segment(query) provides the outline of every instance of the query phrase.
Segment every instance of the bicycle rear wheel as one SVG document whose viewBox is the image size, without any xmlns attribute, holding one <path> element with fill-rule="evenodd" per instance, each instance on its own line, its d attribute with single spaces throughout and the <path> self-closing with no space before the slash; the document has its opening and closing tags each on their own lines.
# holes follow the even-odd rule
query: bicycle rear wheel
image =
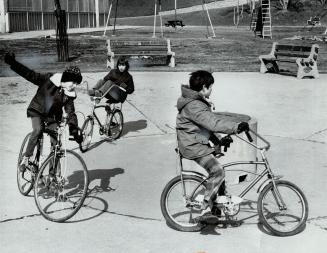
<svg viewBox="0 0 327 253">
<path fill-rule="evenodd" d="M 81 132 L 83 136 L 83 140 L 82 143 L 80 143 L 79 147 L 82 152 L 86 152 L 88 149 L 91 143 L 93 134 L 94 120 L 88 117 L 83 124 L 82 129 L 81 127 Z"/>
<path fill-rule="evenodd" d="M 63 150 L 61 154 L 53 155 L 55 154 L 50 155 L 43 164 L 38 174 L 34 188 L 34 194 L 36 205 L 43 217 L 51 221 L 58 222 L 63 222 L 74 216 L 81 207 L 87 194 L 88 184 L 88 175 L 87 168 L 82 158 L 76 153 L 70 150 Z"/>
<path fill-rule="evenodd" d="M 278 197 L 278 193 L 276 192 L 272 183 L 268 184 L 262 191 L 259 196 L 258 203 L 258 209 L 259 217 L 264 226 L 270 230 L 274 234 L 278 236 L 289 236 L 297 234 L 303 230 L 308 216 L 308 204 L 304 194 L 297 186 L 290 182 L 281 180 L 275 182 L 278 191 L 281 197 Z M 282 201 L 284 202 L 285 206 L 282 206 Z"/>
<path fill-rule="evenodd" d="M 121 111 L 117 109 L 116 109 L 112 112 L 107 114 L 107 116 L 108 122 L 106 119 L 106 128 L 109 130 L 107 131 L 108 137 L 109 137 L 115 140 L 116 139 L 117 139 L 121 136 L 123 129 L 123 115 Z"/>
<path fill-rule="evenodd" d="M 203 226 L 197 219 L 201 213 L 201 204 L 204 195 L 205 187 L 202 183 L 203 180 L 200 177 L 188 175 L 183 177 L 183 182 L 180 176 L 177 176 L 170 181 L 163 190 L 160 201 L 162 214 L 166 220 L 168 225 L 173 228 L 180 231 L 191 232 L 200 231 Z M 183 183 L 184 182 L 186 196 L 184 196 Z"/>
<path fill-rule="evenodd" d="M 22 195 L 27 196 L 30 192 L 32 190 L 35 178 L 34 179 L 34 174 L 31 170 L 30 168 L 25 168 L 27 169 L 23 172 L 20 171 L 20 165 L 22 161 L 23 157 L 23 155 L 25 152 L 31 133 L 30 133 L 28 134 L 27 134 L 22 143 L 19 154 L 18 158 L 17 169 L 17 183 L 19 191 Z"/>
</svg>

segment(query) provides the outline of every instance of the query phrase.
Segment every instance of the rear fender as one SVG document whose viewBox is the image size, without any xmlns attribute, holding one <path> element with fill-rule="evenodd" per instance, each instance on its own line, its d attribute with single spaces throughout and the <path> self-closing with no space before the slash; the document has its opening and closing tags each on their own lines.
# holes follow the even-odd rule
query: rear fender
<svg viewBox="0 0 327 253">
<path fill-rule="evenodd" d="M 188 175 L 200 177 L 202 180 L 206 180 L 207 178 L 204 174 L 194 171 L 183 170 L 182 173 L 182 175 Z"/>
</svg>

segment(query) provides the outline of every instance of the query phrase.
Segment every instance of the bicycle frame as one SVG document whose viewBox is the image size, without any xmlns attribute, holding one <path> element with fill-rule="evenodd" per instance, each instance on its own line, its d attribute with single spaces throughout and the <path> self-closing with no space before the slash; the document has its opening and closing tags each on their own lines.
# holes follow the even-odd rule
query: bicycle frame
<svg viewBox="0 0 327 253">
<path fill-rule="evenodd" d="M 122 107 L 122 106 L 121 102 L 119 106 L 118 106 L 115 104 L 107 104 L 109 103 L 98 105 L 103 98 L 105 98 L 105 97 L 110 90 L 107 90 L 102 96 L 98 98 L 94 97 L 91 97 L 92 105 L 92 109 L 90 115 L 86 116 L 88 117 L 96 120 L 101 130 L 105 127 L 101 122 L 95 111 L 95 110 L 99 108 L 104 108 L 108 113 L 109 111 L 113 113 L 116 109 L 117 107 L 120 111 Z"/>
<path fill-rule="evenodd" d="M 268 178 L 262 183 L 258 189 L 259 193 L 263 187 L 268 184 L 272 183 L 274 187 L 273 195 L 281 210 L 285 208 L 285 204 L 276 186 L 275 181 L 281 178 L 281 176 L 275 176 L 272 171 L 270 167 L 269 163 L 264 153 L 270 149 L 270 143 L 265 139 L 254 131 L 250 130 L 250 132 L 257 136 L 257 137 L 263 141 L 266 145 L 262 147 L 257 146 L 257 145 L 250 142 L 236 134 L 235 136 L 260 151 L 262 161 L 237 161 L 228 163 L 222 165 L 223 169 L 233 166 L 238 165 L 260 165 L 266 168 L 259 174 L 253 173 L 257 175 L 255 179 L 239 194 L 239 197 L 243 198 L 266 174 Z M 192 196 L 203 183 L 210 178 L 201 173 L 189 170 L 183 170 L 182 157 L 178 151 L 179 159 L 180 174 L 184 192 L 183 194 L 186 198 L 186 191 L 184 182 L 183 175 L 194 175 L 200 177 L 203 181 L 199 185 L 199 186 L 195 188 L 191 195 Z M 236 171 L 245 171 L 243 170 L 233 170 Z"/>
<path fill-rule="evenodd" d="M 38 141 L 36 147 L 36 152 L 33 160 L 32 165 L 37 167 L 37 171 L 30 171 L 33 173 L 37 173 L 42 163 L 45 159 L 43 158 L 42 160 L 43 154 L 44 134 L 50 135 L 48 136 L 56 140 L 56 142 L 54 146 L 53 145 L 49 156 L 54 153 L 54 163 L 56 167 L 56 159 L 55 159 L 58 155 L 59 150 L 61 152 L 62 141 L 62 136 L 65 135 L 65 128 L 67 124 L 67 116 L 65 112 L 64 112 L 62 121 L 59 125 L 56 130 L 54 130 L 46 128 L 45 124 L 43 123 L 42 129 L 42 133 L 38 139 Z M 65 148 L 64 154 L 66 153 L 66 149 Z M 66 142 L 66 138 L 64 138 L 65 140 Z"/>
</svg>

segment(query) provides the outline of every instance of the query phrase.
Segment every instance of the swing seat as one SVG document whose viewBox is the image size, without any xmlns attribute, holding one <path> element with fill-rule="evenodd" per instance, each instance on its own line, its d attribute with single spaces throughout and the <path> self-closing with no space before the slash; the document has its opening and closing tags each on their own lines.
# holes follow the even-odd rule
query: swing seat
<svg viewBox="0 0 327 253">
<path fill-rule="evenodd" d="M 321 26 L 320 18 L 316 16 L 314 17 L 310 17 L 309 21 L 308 19 L 307 21 L 307 25 L 316 26 Z"/>
<path fill-rule="evenodd" d="M 170 26 L 174 28 L 177 26 L 181 26 L 181 27 L 185 26 L 185 25 L 182 20 L 168 20 L 166 24 L 165 22 L 165 26 L 168 27 Z"/>
</svg>

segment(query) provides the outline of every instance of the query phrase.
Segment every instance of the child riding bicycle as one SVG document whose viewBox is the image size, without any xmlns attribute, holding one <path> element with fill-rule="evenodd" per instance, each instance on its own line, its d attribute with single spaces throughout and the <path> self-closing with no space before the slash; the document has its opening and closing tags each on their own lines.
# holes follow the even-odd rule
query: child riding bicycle
<svg viewBox="0 0 327 253">
<path fill-rule="evenodd" d="M 61 121 L 64 107 L 68 117 L 69 132 L 74 138 L 76 142 L 80 143 L 83 137 L 79 134 L 77 117 L 75 113 L 74 101 L 76 97 L 75 87 L 82 82 L 82 76 L 79 68 L 75 66 L 72 66 L 65 69 L 63 73 L 48 73 L 44 74 L 38 73 L 32 70 L 15 60 L 15 54 L 11 52 L 7 52 L 4 58 L 5 62 L 9 65 L 11 69 L 24 78 L 34 84 L 38 86 L 38 90 L 28 106 L 27 113 L 27 117 L 31 118 L 33 131 L 32 131 L 24 156 L 21 163 L 20 169 L 23 173 L 29 163 L 29 160 L 33 153 L 39 137 L 42 132 L 42 126 L 45 122 L 50 129 L 56 129 L 57 125 Z M 52 146 L 55 140 L 51 140 Z"/>
<path fill-rule="evenodd" d="M 211 105 L 208 100 L 211 94 L 214 82 L 212 74 L 203 70 L 192 72 L 189 81 L 189 85 L 182 85 L 181 90 L 182 94 L 177 103 L 178 112 L 176 122 L 178 147 L 182 156 L 188 159 L 193 160 L 206 170 L 209 174 L 209 177 L 204 195 L 204 199 L 201 207 L 202 211 L 200 218 L 203 221 L 211 217 L 211 210 L 214 199 L 224 179 L 224 171 L 215 156 L 215 149 L 210 146 L 210 142 L 216 145 L 229 147 L 232 138 L 221 138 L 220 133 L 228 134 L 235 133 L 239 133 L 250 130 L 247 122 L 234 122 L 230 119 L 226 119 L 211 111 Z"/>
<path fill-rule="evenodd" d="M 90 90 L 88 92 L 90 96 L 101 97 L 105 95 L 108 100 L 107 102 L 111 102 L 115 103 L 120 102 L 124 102 L 127 94 L 132 94 L 134 91 L 134 84 L 133 79 L 129 72 L 128 73 L 129 67 L 129 63 L 127 59 L 120 57 L 117 62 L 116 69 L 112 69 L 104 78 L 99 80 L 95 86 Z M 123 89 L 118 89 L 118 87 L 121 88 Z"/>
</svg>

